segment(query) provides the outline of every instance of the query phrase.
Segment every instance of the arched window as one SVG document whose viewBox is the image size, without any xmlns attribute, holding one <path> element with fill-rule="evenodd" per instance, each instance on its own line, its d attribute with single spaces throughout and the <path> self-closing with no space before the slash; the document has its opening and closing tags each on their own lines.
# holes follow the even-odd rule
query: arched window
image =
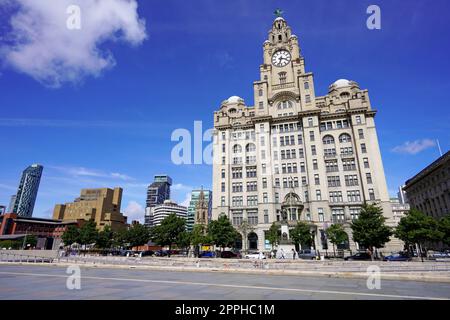
<svg viewBox="0 0 450 320">
<path fill-rule="evenodd" d="M 239 145 L 234 145 L 233 148 L 233 153 L 241 153 L 242 151 L 242 147 Z"/>
<path fill-rule="evenodd" d="M 350 97 L 350 93 L 348 92 L 342 92 L 340 95 L 341 98 L 349 98 Z"/>
<path fill-rule="evenodd" d="M 327 135 L 323 137 L 323 144 L 327 145 L 328 144 L 334 144 L 335 142 L 334 138 L 332 137 L 334 136 L 328 135 Z"/>
<path fill-rule="evenodd" d="M 290 101 L 283 101 L 279 103 L 277 107 L 279 109 L 283 109 L 292 108 L 293 106 L 292 102 Z"/>
<path fill-rule="evenodd" d="M 255 144 L 251 143 L 250 143 L 246 145 L 246 152 L 252 152 L 256 151 L 256 147 Z"/>
<path fill-rule="evenodd" d="M 349 134 L 345 133 L 341 134 L 339 137 L 339 141 L 342 143 L 351 142 L 351 138 Z"/>
<path fill-rule="evenodd" d="M 236 109 L 232 108 L 229 110 L 230 115 L 231 114 L 235 114 L 236 113 Z"/>
</svg>

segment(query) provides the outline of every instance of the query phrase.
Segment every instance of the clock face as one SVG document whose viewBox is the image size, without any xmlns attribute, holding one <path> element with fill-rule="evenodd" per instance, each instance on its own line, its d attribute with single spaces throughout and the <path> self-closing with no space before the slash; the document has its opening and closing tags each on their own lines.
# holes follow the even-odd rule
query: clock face
<svg viewBox="0 0 450 320">
<path fill-rule="evenodd" d="M 280 50 L 276 52 L 275 52 L 272 58 L 272 64 L 278 67 L 283 67 L 289 64 L 291 60 L 291 54 L 286 50 Z"/>
</svg>

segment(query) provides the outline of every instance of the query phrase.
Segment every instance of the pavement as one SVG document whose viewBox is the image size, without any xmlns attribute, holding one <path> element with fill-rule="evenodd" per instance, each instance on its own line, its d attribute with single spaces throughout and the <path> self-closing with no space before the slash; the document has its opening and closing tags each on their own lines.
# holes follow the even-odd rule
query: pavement
<svg viewBox="0 0 450 320">
<path fill-rule="evenodd" d="M 368 289 L 367 279 L 347 278 L 334 278 L 294 275 L 250 274 L 206 271 L 198 272 L 190 272 L 113 268 L 81 266 L 81 290 L 69 290 L 66 284 L 70 275 L 66 273 L 67 267 L 59 265 L 33 265 L 3 264 L 0 267 L 0 300 L 22 299 L 27 300 L 125 300 L 129 299 L 162 300 L 240 300 L 244 299 L 261 300 L 314 300 L 318 299 L 333 300 L 378 300 L 443 299 L 450 300 L 450 285 L 446 283 L 433 282 L 389 280 L 381 279 L 380 289 Z"/>
</svg>

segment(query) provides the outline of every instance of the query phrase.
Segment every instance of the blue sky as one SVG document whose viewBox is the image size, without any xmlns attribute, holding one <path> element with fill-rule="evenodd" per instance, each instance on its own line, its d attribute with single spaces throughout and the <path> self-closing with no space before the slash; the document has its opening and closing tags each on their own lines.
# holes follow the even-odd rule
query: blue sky
<svg viewBox="0 0 450 320">
<path fill-rule="evenodd" d="M 184 202 L 191 188 L 211 186 L 211 167 L 206 165 L 173 165 L 170 158 L 170 151 L 176 143 L 171 141 L 171 132 L 179 127 L 192 131 L 196 120 L 203 121 L 203 130 L 212 127 L 213 113 L 223 100 L 233 95 L 239 95 L 252 105 L 252 82 L 259 78 L 259 66 L 262 61 L 262 45 L 274 18 L 273 11 L 279 6 L 285 11 L 284 16 L 299 39 L 307 70 L 315 74 L 316 95 L 326 95 L 328 86 L 340 77 L 357 81 L 361 87 L 369 89 L 372 104 L 378 111 L 376 121 L 387 180 L 391 194 L 395 194 L 397 187 L 440 155 L 432 140 L 439 139 L 443 152 L 450 148 L 449 91 L 450 4 L 447 0 L 419 1 L 390 0 L 386 1 L 342 0 L 290 1 L 260 0 L 198 1 L 164 0 L 138 1 L 137 14 L 133 15 L 133 1 L 116 0 L 108 2 L 124 6 L 110 8 L 111 18 L 100 16 L 82 0 L 67 1 L 81 5 L 82 28 L 74 38 L 44 21 L 34 26 L 35 43 L 29 47 L 19 46 L 17 18 L 21 13 L 18 3 L 46 17 L 58 20 L 53 1 L 38 1 L 40 8 L 28 0 L 0 0 L 0 142 L 2 153 L 0 160 L 0 204 L 8 205 L 10 196 L 14 194 L 23 169 L 33 163 L 44 164 L 44 171 L 34 216 L 49 217 L 55 204 L 71 201 L 78 195 L 81 188 L 122 186 L 124 190 L 123 209 L 133 218 L 141 217 L 147 187 L 155 174 L 168 173 L 174 180 L 173 199 Z M 366 9 L 372 3 L 381 7 L 381 30 L 369 30 L 366 26 Z M 43 57 L 42 52 L 53 52 L 56 58 Z M 123 17 L 116 18 L 112 13 L 120 11 Z"/>
</svg>

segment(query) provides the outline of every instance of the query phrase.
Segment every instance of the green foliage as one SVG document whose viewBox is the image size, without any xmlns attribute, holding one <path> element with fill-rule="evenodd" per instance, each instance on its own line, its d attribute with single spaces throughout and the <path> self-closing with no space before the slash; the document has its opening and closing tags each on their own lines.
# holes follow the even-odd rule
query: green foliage
<svg viewBox="0 0 450 320">
<path fill-rule="evenodd" d="M 266 234 L 266 240 L 268 240 L 272 246 L 272 248 L 278 243 L 279 239 L 279 226 L 274 222 Z"/>
<path fill-rule="evenodd" d="M 27 247 L 31 247 L 31 248 L 36 246 L 37 244 L 37 237 L 33 235 L 26 235 L 25 238 L 25 248 Z"/>
<path fill-rule="evenodd" d="M 433 218 L 424 214 L 420 211 L 416 209 L 412 209 L 403 217 L 402 217 L 396 229 L 395 234 L 398 238 L 402 240 L 407 244 L 418 244 L 422 245 L 425 241 L 440 241 L 443 237 L 444 233 L 438 229 L 444 230 L 445 228 L 446 222 L 441 222 L 440 224 Z"/>
<path fill-rule="evenodd" d="M 64 243 L 64 245 L 69 246 L 70 246 L 75 243 L 78 243 L 79 241 L 79 228 L 73 225 L 70 225 L 67 229 L 62 236 L 62 239 Z"/>
<path fill-rule="evenodd" d="M 351 228 L 353 232 L 353 240 L 366 248 L 379 248 L 383 247 L 385 243 L 390 241 L 390 237 L 393 233 L 390 227 L 385 225 L 386 218 L 383 215 L 382 209 L 376 205 L 372 204 L 364 204 L 359 215 L 358 219 L 354 220 L 351 225 Z"/>
<path fill-rule="evenodd" d="M 96 228 L 96 224 L 94 221 L 90 220 L 90 221 L 85 222 L 79 230 L 79 236 L 78 241 L 81 245 L 85 245 L 92 244 L 96 242 L 98 237 L 98 232 Z"/>
<path fill-rule="evenodd" d="M 111 229 L 112 228 L 108 225 L 106 226 L 105 226 L 104 230 L 99 232 L 98 235 L 96 242 L 96 246 L 99 248 L 103 249 L 107 249 L 111 248 L 113 242 L 113 238 L 114 234 Z"/>
<path fill-rule="evenodd" d="M 133 225 L 127 230 L 123 232 L 119 232 L 117 235 L 119 239 L 119 242 L 128 244 L 131 247 L 139 246 L 147 244 L 151 238 L 150 230 L 145 226 L 140 224 L 137 224 Z"/>
<path fill-rule="evenodd" d="M 168 245 L 170 250 L 172 245 L 177 243 L 179 239 L 179 235 L 185 231 L 185 219 L 177 217 L 175 214 L 171 214 L 162 221 L 160 225 L 153 228 L 152 233 L 153 240 L 159 245 L 164 246 Z"/>
<path fill-rule="evenodd" d="M 339 224 L 333 224 L 325 231 L 328 239 L 335 245 L 340 244 L 348 240 L 348 236 L 347 234 L 344 230 L 343 226 Z"/>
<path fill-rule="evenodd" d="M 207 228 L 203 225 L 194 225 L 193 228 L 190 239 L 191 243 L 193 246 L 197 246 L 203 244 L 207 244 L 211 242 L 211 240 L 208 236 L 207 232 Z"/>
<path fill-rule="evenodd" d="M 0 241 L 0 249 L 8 249 L 10 248 L 14 250 L 21 249 L 22 245 L 22 242 L 15 240 L 2 240 L 4 241 Z"/>
<path fill-rule="evenodd" d="M 308 246 L 312 246 L 312 235 L 310 231 L 310 227 L 304 222 L 300 220 L 297 224 L 293 229 L 289 231 L 290 237 L 295 244 L 300 244 Z"/>
<path fill-rule="evenodd" d="M 176 245 L 177 243 L 178 248 L 187 248 L 190 246 L 191 240 L 191 233 L 186 231 L 182 231 L 178 236 L 176 240 Z"/>
<path fill-rule="evenodd" d="M 438 229 L 442 234 L 441 233 L 442 240 L 446 245 L 450 246 L 450 214 L 445 216 L 439 221 Z"/>
<path fill-rule="evenodd" d="M 221 248 L 229 247 L 233 246 L 238 236 L 237 232 L 231 224 L 229 220 L 226 216 L 220 216 L 218 220 L 211 221 L 208 228 L 208 235 L 210 236 L 212 243 Z"/>
</svg>

